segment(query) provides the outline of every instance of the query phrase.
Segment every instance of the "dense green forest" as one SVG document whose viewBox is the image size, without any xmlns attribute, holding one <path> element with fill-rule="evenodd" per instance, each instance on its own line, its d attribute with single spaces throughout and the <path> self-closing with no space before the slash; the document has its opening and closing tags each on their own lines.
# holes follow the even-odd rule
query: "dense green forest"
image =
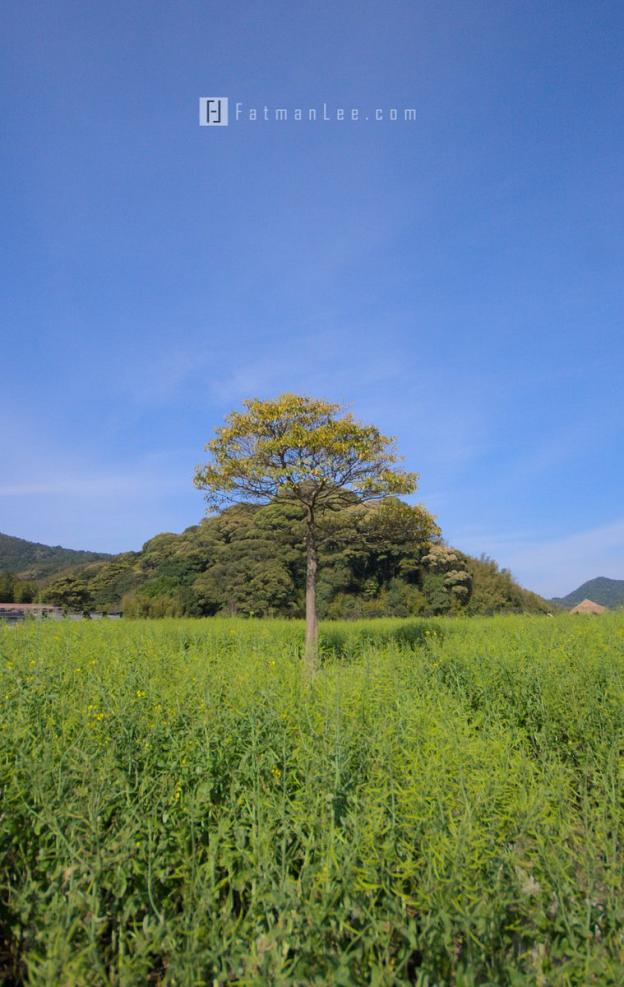
<svg viewBox="0 0 624 987">
<path fill-rule="evenodd" d="M 121 610 L 128 616 L 205 616 L 219 614 L 255 616 L 302 616 L 304 609 L 304 538 L 302 512 L 297 506 L 276 503 L 266 506 L 238 504 L 178 534 L 162 533 L 148 541 L 140 552 L 123 553 L 107 561 L 91 563 L 58 577 L 43 587 L 45 599 L 74 609 Z M 509 612 L 547 612 L 548 603 L 517 585 L 509 574 L 489 559 L 476 559 L 445 545 L 435 519 L 421 506 L 410 506 L 392 497 L 374 504 L 349 506 L 328 516 L 321 532 L 318 592 L 319 616 L 329 618 Z"/>
</svg>

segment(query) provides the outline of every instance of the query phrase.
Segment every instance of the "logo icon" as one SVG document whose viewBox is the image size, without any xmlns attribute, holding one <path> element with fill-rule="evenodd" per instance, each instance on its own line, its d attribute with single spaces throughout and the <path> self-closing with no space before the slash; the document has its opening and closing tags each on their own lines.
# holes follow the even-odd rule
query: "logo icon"
<svg viewBox="0 0 624 987">
<path fill-rule="evenodd" d="M 228 97 L 199 97 L 199 126 L 228 126 Z"/>
</svg>

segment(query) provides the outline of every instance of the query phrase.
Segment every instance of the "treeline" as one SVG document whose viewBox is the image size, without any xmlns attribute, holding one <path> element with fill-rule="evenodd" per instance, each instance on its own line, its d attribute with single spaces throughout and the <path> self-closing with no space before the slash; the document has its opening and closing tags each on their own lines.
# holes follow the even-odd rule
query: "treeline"
<svg viewBox="0 0 624 987">
<path fill-rule="evenodd" d="M 236 505 L 179 534 L 161 534 L 148 541 L 140 552 L 120 554 L 109 561 L 88 564 L 47 584 L 44 595 L 47 600 L 72 609 L 107 611 L 122 609 L 126 616 L 206 616 L 218 614 L 301 617 L 304 612 L 304 530 L 301 512 L 295 505 L 273 504 L 268 506 Z M 489 559 L 475 559 L 445 545 L 435 519 L 421 506 L 410 506 L 392 497 L 375 504 L 350 506 L 327 517 L 321 535 L 319 558 L 318 605 L 320 618 L 340 618 L 509 612 L 546 612 L 549 606 L 541 598 L 519 587 L 509 574 Z"/>
<path fill-rule="evenodd" d="M 15 573 L 9 572 L 2 572 L 0 575 L 0 603 L 31 603 L 36 601 L 40 593 L 40 587 L 36 581 L 19 578 Z"/>
</svg>

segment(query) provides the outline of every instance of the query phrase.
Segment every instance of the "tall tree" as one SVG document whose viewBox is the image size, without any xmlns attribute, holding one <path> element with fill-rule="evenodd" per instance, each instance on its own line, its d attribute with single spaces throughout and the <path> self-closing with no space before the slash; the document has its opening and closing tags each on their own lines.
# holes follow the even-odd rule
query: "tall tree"
<svg viewBox="0 0 624 987">
<path fill-rule="evenodd" d="M 15 602 L 14 597 L 16 578 L 11 572 L 2 572 L 0 575 L 0 603 L 10 603 Z"/>
<path fill-rule="evenodd" d="M 69 574 L 54 581 L 47 586 L 44 592 L 45 601 L 62 607 L 65 613 L 74 612 L 82 613 L 86 617 L 90 616 L 94 603 L 91 591 L 87 583 L 78 575 Z"/>
<path fill-rule="evenodd" d="M 287 393 L 274 400 L 253 399 L 244 402 L 245 411 L 231 413 L 206 447 L 211 461 L 195 470 L 194 484 L 205 491 L 209 510 L 218 510 L 227 504 L 248 498 L 265 504 L 276 500 L 295 502 L 303 508 L 306 534 L 306 632 L 304 657 L 309 670 L 315 669 L 317 658 L 316 586 L 318 563 L 318 525 L 324 513 L 352 504 L 380 498 L 390 494 L 412 493 L 416 488 L 417 475 L 398 468 L 394 440 L 384 435 L 375 427 L 357 422 L 337 404 Z"/>
</svg>

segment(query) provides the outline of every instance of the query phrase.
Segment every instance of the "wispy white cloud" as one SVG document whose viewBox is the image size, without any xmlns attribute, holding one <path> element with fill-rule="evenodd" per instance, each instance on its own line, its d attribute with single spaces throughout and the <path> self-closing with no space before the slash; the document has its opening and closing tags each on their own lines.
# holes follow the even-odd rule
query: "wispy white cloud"
<svg viewBox="0 0 624 987">
<path fill-rule="evenodd" d="M 134 548 L 163 528 L 177 529 L 199 518 L 202 511 L 201 499 L 189 483 L 193 464 L 187 462 L 187 453 L 179 451 L 145 453 L 133 459 L 111 461 L 99 456 L 97 447 L 68 449 L 45 422 L 29 421 L 26 415 L 19 420 L 7 414 L 5 434 L 7 441 L 0 466 L 0 531 L 44 543 L 112 551 Z M 181 524 L 175 505 L 183 504 Z"/>
<path fill-rule="evenodd" d="M 192 486 L 183 470 L 146 468 L 123 472 L 88 474 L 74 473 L 40 482 L 16 482 L 0 485 L 0 531 L 43 543 L 113 552 L 137 548 L 150 537 L 162 530 L 177 531 L 199 520 L 203 512 L 201 496 Z"/>
<path fill-rule="evenodd" d="M 80 473 L 53 477 L 43 481 L 30 481 L 26 480 L 9 483 L 0 483 L 0 497 L 6 498 L 15 497 L 119 497 L 138 495 L 143 492 L 157 479 L 161 489 L 171 492 L 180 489 L 181 481 L 170 476 L 157 474 L 153 469 L 140 469 L 131 469 L 126 473 Z"/>
<path fill-rule="evenodd" d="M 519 532 L 503 534 L 476 530 L 459 533 L 454 539 L 458 546 L 470 552 L 487 554 L 512 571 L 522 584 L 549 597 L 565 595 L 584 582 L 597 576 L 624 579 L 624 519 L 619 519 L 605 525 L 583 530 L 557 538 L 537 537 L 535 533 Z"/>
<path fill-rule="evenodd" d="M 31 421 L 25 416 L 18 422 L 7 412 L 5 433 L 7 441 L 0 472 L 0 498 L 39 498 L 52 497 L 85 498 L 116 498 L 138 496 L 154 489 L 169 492 L 179 491 L 182 480 L 178 471 L 180 456 L 177 452 L 147 451 L 133 459 L 106 461 L 99 457 L 97 448 L 68 448 L 68 444 L 59 441 L 53 430 L 42 423 Z"/>
<path fill-rule="evenodd" d="M 355 352 L 348 366 L 344 360 L 335 360 L 321 337 L 316 343 L 319 352 L 325 351 L 321 359 L 311 360 L 311 345 L 276 358 L 268 357 L 242 363 L 230 374 L 213 383 L 213 392 L 221 403 L 234 404 L 249 396 L 266 396 L 286 391 L 300 391 L 329 399 L 344 400 L 344 394 L 356 394 L 360 390 L 385 380 L 390 380 L 398 371 L 397 361 L 392 356 L 382 355 L 373 365 Z"/>
<path fill-rule="evenodd" d="M 135 401 L 150 403 L 166 401 L 173 397 L 181 385 L 196 371 L 202 368 L 206 362 L 205 354 L 194 349 L 177 346 L 168 348 L 166 354 L 160 355 L 149 361 L 139 370 L 135 364 L 128 368 L 126 375 L 121 377 L 125 390 L 130 393 Z"/>
</svg>

